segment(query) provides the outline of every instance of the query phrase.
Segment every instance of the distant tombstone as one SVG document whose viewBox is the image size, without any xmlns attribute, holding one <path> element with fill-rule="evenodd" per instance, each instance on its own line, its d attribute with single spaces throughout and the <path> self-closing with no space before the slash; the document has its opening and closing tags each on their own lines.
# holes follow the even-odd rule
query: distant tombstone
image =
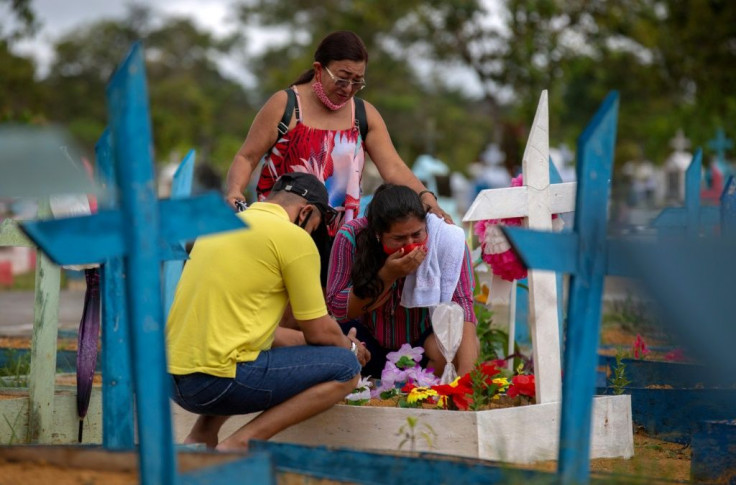
<svg viewBox="0 0 736 485">
<path fill-rule="evenodd" d="M 418 179 L 422 181 L 428 189 L 437 194 L 438 190 L 436 177 L 441 176 L 449 175 L 449 168 L 444 162 L 428 154 L 419 155 L 412 166 L 412 171 Z"/>
<path fill-rule="evenodd" d="M 669 200 L 682 201 L 685 195 L 685 173 L 690 163 L 692 155 L 687 149 L 690 147 L 690 142 L 684 135 L 682 130 L 678 130 L 675 137 L 670 141 L 670 145 L 674 150 L 665 163 L 665 173 L 666 189 L 665 198 Z"/>
<path fill-rule="evenodd" d="M 686 150 L 690 147 L 690 141 L 684 135 L 682 130 L 678 130 L 676 136 L 670 141 L 670 145 L 674 150 L 665 162 L 664 170 L 665 174 L 665 199 L 668 201 L 683 202 L 685 197 L 685 173 L 692 159 L 692 154 Z"/>
<path fill-rule="evenodd" d="M 478 173 L 474 174 L 476 177 L 476 186 L 481 189 L 486 188 L 495 188 L 506 187 L 510 185 L 511 177 L 504 165 L 506 156 L 496 143 L 491 143 L 481 155 L 480 158 L 482 165 L 478 167 Z"/>
<path fill-rule="evenodd" d="M 700 186 L 702 175 L 702 151 L 699 147 L 693 156 L 692 160 L 687 169 L 684 179 L 685 191 L 683 207 L 672 207 L 666 208 L 653 220 L 652 225 L 663 235 L 669 235 L 685 233 L 692 238 L 698 238 L 702 232 L 709 232 L 718 226 L 718 210 L 714 207 L 702 206 L 700 198 Z"/>
<path fill-rule="evenodd" d="M 708 147 L 716 153 L 717 162 L 721 163 L 725 163 L 726 159 L 725 155 L 726 151 L 733 148 L 733 142 L 731 139 L 727 138 L 723 129 L 717 129 L 716 137 L 708 142 Z"/>
</svg>

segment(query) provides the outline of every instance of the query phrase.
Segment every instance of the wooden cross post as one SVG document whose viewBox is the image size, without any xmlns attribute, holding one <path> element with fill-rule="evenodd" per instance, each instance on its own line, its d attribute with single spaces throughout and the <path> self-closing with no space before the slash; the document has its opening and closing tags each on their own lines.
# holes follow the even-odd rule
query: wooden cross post
<svg viewBox="0 0 736 485">
<path fill-rule="evenodd" d="M 575 219 L 573 232 L 553 233 L 508 227 L 502 228 L 528 267 L 571 273 L 566 334 L 558 470 L 562 484 L 588 483 L 591 431 L 592 399 L 595 390 L 597 355 L 599 340 L 604 278 L 607 271 L 607 247 L 606 240 L 608 203 L 612 170 L 618 108 L 618 94 L 614 92 L 608 96 L 578 141 L 577 185 Z"/>
<path fill-rule="evenodd" d="M 29 382 L 29 415 L 28 428 L 30 441 L 44 444 L 53 442 L 54 436 L 53 418 L 54 410 L 55 380 L 61 271 L 59 267 L 47 258 L 41 251 L 37 251 L 37 257 L 35 273 L 34 310 L 33 332 L 31 342 L 31 356 Z M 36 247 L 23 233 L 15 220 L 7 219 L 0 223 L 0 246 Z M 52 216 L 48 197 L 41 197 L 38 203 L 38 217 L 43 218 Z"/>
<path fill-rule="evenodd" d="M 103 446 L 109 450 L 128 450 L 134 448 L 134 401 L 130 347 L 130 324 L 126 303 L 125 272 L 124 259 L 118 256 L 107 259 L 101 267 L 101 300 L 102 365 L 102 392 Z M 95 146 L 98 176 L 103 186 L 107 188 L 105 196 L 99 199 L 99 209 L 111 210 L 117 206 L 117 189 L 112 144 L 109 130 L 105 130 Z"/>
<path fill-rule="evenodd" d="M 23 229 L 56 263 L 75 264 L 105 261 L 117 257 L 124 257 L 127 305 L 130 317 L 131 354 L 138 430 L 141 484 L 174 485 L 177 479 L 169 398 L 171 385 L 166 366 L 160 267 L 164 243 L 193 239 L 202 234 L 242 228 L 243 224 L 224 202 L 219 194 L 212 193 L 200 197 L 180 200 L 155 200 L 152 137 L 142 47 L 137 42 L 112 77 L 106 90 L 110 115 L 110 133 L 116 169 L 120 208 L 101 211 L 94 215 L 49 221 L 24 223 Z"/>
<path fill-rule="evenodd" d="M 711 206 L 702 206 L 700 198 L 700 186 L 702 166 L 702 151 L 699 147 L 694 154 L 692 160 L 685 173 L 685 202 L 683 208 L 666 208 L 652 221 L 652 226 L 666 234 L 674 234 L 684 231 L 690 237 L 698 237 L 701 229 L 712 228 L 718 224 L 718 208 Z"/>
<path fill-rule="evenodd" d="M 541 94 L 523 158 L 522 170 L 524 186 L 484 190 L 480 192 L 463 218 L 463 222 L 524 216 L 527 227 L 550 232 L 552 228 L 552 214 L 575 211 L 575 182 L 550 184 L 548 109 L 547 90 Z M 561 397 L 560 384 L 561 380 L 560 347 L 556 281 L 554 272 L 530 269 L 528 274 L 529 288 L 529 320 L 532 339 L 537 403 L 559 402 Z"/>
</svg>

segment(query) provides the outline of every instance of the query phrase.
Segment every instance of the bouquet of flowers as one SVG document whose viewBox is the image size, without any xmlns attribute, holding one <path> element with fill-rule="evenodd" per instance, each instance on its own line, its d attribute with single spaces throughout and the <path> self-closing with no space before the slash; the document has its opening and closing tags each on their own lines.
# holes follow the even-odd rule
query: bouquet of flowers
<svg viewBox="0 0 736 485">
<path fill-rule="evenodd" d="M 424 351 L 422 347 L 412 347 L 405 343 L 399 350 L 388 354 L 386 365 L 383 369 L 379 385 L 375 389 L 369 379 L 362 379 L 355 390 L 346 397 L 347 403 L 355 405 L 366 405 L 372 400 L 391 401 L 400 407 L 426 407 L 453 410 L 475 410 L 486 409 L 494 406 L 527 404 L 532 402 L 535 396 L 535 383 L 533 374 L 523 374 L 521 365 L 514 374 L 505 368 L 503 361 L 479 362 L 473 370 L 447 384 L 441 384 L 432 369 L 424 369 L 419 365 Z"/>
</svg>

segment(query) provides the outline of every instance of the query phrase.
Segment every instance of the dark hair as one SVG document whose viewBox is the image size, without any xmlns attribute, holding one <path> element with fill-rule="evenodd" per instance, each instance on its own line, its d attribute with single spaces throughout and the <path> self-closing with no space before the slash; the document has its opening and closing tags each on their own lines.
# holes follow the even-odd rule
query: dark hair
<svg viewBox="0 0 736 485">
<path fill-rule="evenodd" d="M 325 67 L 330 61 L 349 60 L 359 62 L 363 61 L 368 63 L 368 52 L 361 38 L 353 32 L 349 31 L 336 31 L 326 36 L 320 43 L 314 55 L 314 60 Z M 291 85 L 302 84 L 311 81 L 314 76 L 314 69 L 309 69 L 300 75 Z"/>
<path fill-rule="evenodd" d="M 378 276 L 378 272 L 383 265 L 387 257 L 377 236 L 389 231 L 394 223 L 404 221 L 414 216 L 423 222 L 426 218 L 426 211 L 417 193 L 407 186 L 384 183 L 376 189 L 373 198 L 366 211 L 367 226 L 356 236 L 355 260 L 351 272 L 354 294 L 360 298 L 372 298 L 371 306 L 383 291 L 383 283 Z"/>
</svg>

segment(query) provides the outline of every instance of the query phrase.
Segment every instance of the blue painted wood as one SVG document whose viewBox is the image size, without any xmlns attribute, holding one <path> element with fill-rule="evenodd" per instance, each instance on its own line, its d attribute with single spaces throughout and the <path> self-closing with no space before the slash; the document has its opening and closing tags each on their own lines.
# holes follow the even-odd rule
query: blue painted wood
<svg viewBox="0 0 736 485">
<path fill-rule="evenodd" d="M 102 312 L 102 394 L 103 444 L 106 449 L 115 450 L 129 450 L 134 448 L 134 428 L 132 367 L 130 349 L 130 335 L 128 313 L 126 305 L 124 262 L 121 257 L 113 257 L 103 262 L 101 274 Z M 110 134 L 106 129 L 96 144 L 96 153 L 98 176 L 106 189 L 104 197 L 99 200 L 100 209 L 112 209 L 117 207 L 117 189 Z"/>
<path fill-rule="evenodd" d="M 566 272 L 571 273 L 564 357 L 563 404 L 561 419 L 558 473 L 562 483 L 589 483 L 590 434 L 592 403 L 596 380 L 597 349 L 599 337 L 604 276 L 607 270 L 607 207 L 609 198 L 618 111 L 618 93 L 612 92 L 607 97 L 578 141 L 578 149 L 576 208 L 573 232 L 568 234 L 545 233 L 511 228 L 502 228 L 528 267 Z"/>
<path fill-rule="evenodd" d="M 685 178 L 685 210 L 687 214 L 686 231 L 689 236 L 694 237 L 698 235 L 700 200 L 700 185 L 702 169 L 702 149 L 698 148 L 695 152 L 692 160 L 686 171 Z"/>
<path fill-rule="evenodd" d="M 24 232 L 40 246 L 49 248 L 47 253 L 51 260 L 60 264 L 81 264 L 95 262 L 99 263 L 126 253 L 126 243 L 122 235 L 127 226 L 122 213 L 117 210 L 105 210 L 89 216 L 75 217 L 45 221 L 27 221 L 21 226 Z M 161 221 L 159 237 L 150 241 L 158 241 L 154 248 L 156 253 L 157 260 L 178 259 L 186 259 L 186 252 L 178 245 L 173 245 L 169 242 L 194 239 L 200 234 L 244 228 L 243 223 L 235 218 L 220 194 L 213 192 L 183 200 L 161 200 L 154 209 L 157 214 L 156 219 Z M 88 234 L 95 234 L 95 241 L 89 238 Z M 203 213 L 208 213 L 208 218 L 201 217 Z"/>
<path fill-rule="evenodd" d="M 633 275 L 638 278 L 651 296 L 657 303 L 662 320 L 668 322 L 670 334 L 679 341 L 687 343 L 689 352 L 695 360 L 732 376 L 736 374 L 736 360 L 732 345 L 736 340 L 736 327 L 733 323 L 733 302 L 736 291 L 736 241 L 727 238 L 711 237 L 698 240 L 661 240 L 654 244 L 642 247 L 630 255 L 634 266 L 639 272 Z"/>
<path fill-rule="evenodd" d="M 670 386 L 678 388 L 696 388 L 726 386 L 730 383 L 726 376 L 718 376 L 717 371 L 702 364 L 685 362 L 656 361 L 632 359 L 622 359 L 625 374 L 629 383 L 627 387 Z M 612 356 L 599 356 L 599 363 L 608 370 L 607 375 L 613 375 L 617 367 L 616 358 Z"/>
<path fill-rule="evenodd" d="M 648 435 L 665 441 L 688 444 L 701 421 L 708 420 L 736 419 L 736 389 L 713 388 L 709 389 L 680 389 L 628 387 L 624 393 L 631 395 L 632 419 L 635 425 L 644 429 Z M 610 387 L 600 391 L 604 394 L 614 394 Z"/>
<path fill-rule="evenodd" d="M 691 444 L 692 449 L 691 472 L 691 481 L 698 483 L 736 483 L 736 420 L 722 420 L 720 421 L 707 421 L 700 423 L 693 436 Z"/>
<path fill-rule="evenodd" d="M 261 485 L 277 485 L 274 467 L 268 453 L 258 452 L 252 452 L 246 457 L 222 464 L 201 468 L 181 474 L 179 485 L 212 485 L 245 483 Z"/>
<path fill-rule="evenodd" d="M 126 260 L 126 288 L 129 296 L 138 294 L 146 288 L 155 290 L 146 292 L 145 298 L 128 297 L 128 308 L 130 312 L 132 350 L 140 457 L 140 478 L 143 485 L 173 485 L 176 481 L 176 466 L 169 399 L 171 384 L 167 374 L 160 288 L 159 252 L 156 243 L 159 239 L 159 218 L 154 187 L 152 136 L 142 45 L 136 42 L 109 82 L 106 92 L 110 118 L 110 128 L 118 186 L 120 190 L 120 208 L 125 230 L 123 234 L 126 248 L 136 248 L 128 252 Z"/>
<path fill-rule="evenodd" d="M 277 470 L 310 475 L 316 477 L 362 484 L 389 485 L 404 485 L 408 483 L 436 483 L 459 484 L 521 483 L 548 484 L 558 483 L 556 477 L 550 473 L 535 471 L 504 468 L 487 461 L 466 459 L 426 453 L 418 457 L 398 456 L 356 451 L 338 448 L 310 447 L 299 445 L 251 440 L 250 450 L 268 452 Z"/>
<path fill-rule="evenodd" d="M 170 380 L 166 371 L 161 295 L 160 258 L 166 254 L 161 248 L 169 242 L 193 238 L 200 234 L 245 227 L 219 195 L 214 193 L 196 198 L 178 201 L 156 201 L 154 189 L 151 130 L 141 43 L 136 43 L 107 86 L 107 98 L 110 115 L 110 134 L 121 210 L 111 210 L 88 217 L 87 222 L 77 218 L 40 223 L 34 222 L 22 227 L 45 252 L 53 252 L 62 246 L 60 263 L 69 265 L 70 261 L 90 262 L 92 255 L 103 259 L 125 254 L 126 305 L 130 315 L 131 347 L 139 445 L 141 484 L 172 485 L 176 480 L 175 461 L 169 401 Z M 123 247 L 110 251 L 92 249 L 106 243 L 114 244 L 120 238 Z M 115 229 L 123 235 L 111 238 L 107 232 Z M 90 219 L 107 226 L 101 228 L 90 223 Z M 79 230 L 88 231 L 85 238 L 79 237 Z M 70 240 L 77 245 L 68 248 Z"/>
<path fill-rule="evenodd" d="M 173 177 L 171 192 L 171 199 L 181 199 L 191 195 L 195 158 L 196 151 L 190 150 L 178 167 Z M 165 261 L 163 271 L 163 285 L 164 319 L 166 320 L 168 316 L 171 305 L 173 302 L 175 291 L 183 269 L 184 264 L 182 260 Z M 183 242 L 175 242 L 181 250 L 185 250 Z"/>
<path fill-rule="evenodd" d="M 535 231 L 531 231 L 517 227 L 503 226 L 502 229 L 517 253 L 528 268 L 556 271 L 564 273 L 574 273 L 577 267 L 578 237 L 576 233 L 559 233 Z"/>
<path fill-rule="evenodd" d="M 558 469 L 562 483 L 584 483 L 589 481 L 589 469 L 592 404 L 596 376 L 597 348 L 599 340 L 604 277 L 606 270 L 606 261 L 602 256 L 606 254 L 607 208 L 609 198 L 618 111 L 618 93 L 610 93 L 578 141 L 577 187 L 574 232 L 579 238 L 579 251 L 577 255 L 577 271 L 570 277 L 569 304 L 563 377 L 563 408 L 561 412 L 561 423 Z"/>
<path fill-rule="evenodd" d="M 725 186 L 720 198 L 721 234 L 726 237 L 736 238 L 736 177 L 730 176 Z"/>
</svg>

